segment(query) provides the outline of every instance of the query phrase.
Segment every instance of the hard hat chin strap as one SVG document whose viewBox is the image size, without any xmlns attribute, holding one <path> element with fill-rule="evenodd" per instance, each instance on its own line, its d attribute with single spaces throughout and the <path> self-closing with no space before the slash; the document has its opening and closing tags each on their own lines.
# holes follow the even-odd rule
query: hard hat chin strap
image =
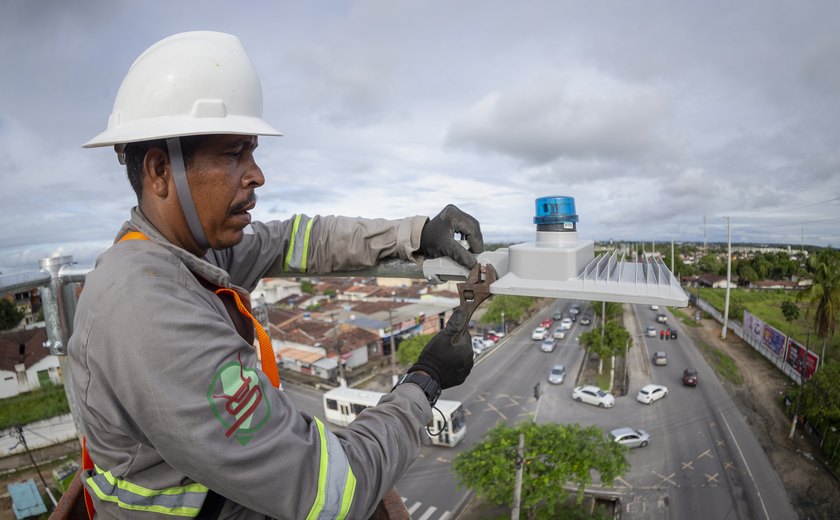
<svg viewBox="0 0 840 520">
<path fill-rule="evenodd" d="M 190 190 L 186 175 L 185 164 L 183 158 L 179 137 L 166 138 L 175 185 L 181 207 L 193 237 L 199 247 L 203 249 L 210 249 L 210 246 L 204 234 Z"/>
</svg>

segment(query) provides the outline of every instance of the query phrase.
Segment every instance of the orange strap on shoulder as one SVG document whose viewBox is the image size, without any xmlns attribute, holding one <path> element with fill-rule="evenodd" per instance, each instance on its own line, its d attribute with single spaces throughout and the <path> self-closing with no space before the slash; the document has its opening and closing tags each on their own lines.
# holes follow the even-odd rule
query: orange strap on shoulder
<svg viewBox="0 0 840 520">
<path fill-rule="evenodd" d="M 275 388 L 279 388 L 280 383 L 279 378 L 279 372 L 270 338 L 259 322 L 247 309 L 242 302 L 237 292 L 232 289 L 226 288 L 219 288 L 214 291 L 218 296 L 223 293 L 232 295 L 240 313 L 249 318 L 254 325 L 259 343 L 260 347 L 261 366 L 262 370 Z"/>
<path fill-rule="evenodd" d="M 219 288 L 214 291 L 217 296 L 223 293 L 232 295 L 239 312 L 250 319 L 254 325 L 260 348 L 261 368 L 275 388 L 279 388 L 280 384 L 279 376 L 279 372 L 270 338 L 257 319 L 250 313 L 242 302 L 237 292 L 228 288 Z M 149 240 L 145 234 L 137 231 L 130 231 L 121 238 L 120 242 L 127 240 Z"/>
<path fill-rule="evenodd" d="M 121 242 L 128 240 L 150 240 L 147 236 L 141 232 L 135 231 L 129 231 L 118 241 Z"/>
<path fill-rule="evenodd" d="M 94 470 L 94 465 L 86 448 L 86 437 L 82 436 L 82 470 Z M 91 497 L 87 489 L 82 481 L 82 487 L 86 510 L 90 520 L 94 519 L 95 511 Z"/>
</svg>

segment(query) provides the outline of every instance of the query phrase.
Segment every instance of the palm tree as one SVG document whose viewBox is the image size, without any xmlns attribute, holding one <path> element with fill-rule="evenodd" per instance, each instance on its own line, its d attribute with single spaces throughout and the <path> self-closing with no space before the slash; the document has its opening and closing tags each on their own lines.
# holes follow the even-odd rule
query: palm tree
<svg viewBox="0 0 840 520">
<path fill-rule="evenodd" d="M 808 268 L 814 282 L 799 295 L 799 299 L 805 299 L 808 303 L 805 318 L 812 318 L 815 333 L 823 340 L 821 363 L 825 363 L 825 347 L 834 334 L 840 310 L 840 255 L 829 249 L 825 249 L 817 255 L 808 258 Z"/>
</svg>

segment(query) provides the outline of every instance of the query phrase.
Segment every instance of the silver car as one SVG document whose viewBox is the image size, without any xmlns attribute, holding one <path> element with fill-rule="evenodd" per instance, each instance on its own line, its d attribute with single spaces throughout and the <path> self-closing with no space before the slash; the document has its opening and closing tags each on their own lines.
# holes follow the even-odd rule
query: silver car
<svg viewBox="0 0 840 520">
<path fill-rule="evenodd" d="M 630 448 L 644 447 L 648 445 L 650 436 L 645 430 L 623 427 L 611 431 L 609 435 L 616 442 Z"/>
<path fill-rule="evenodd" d="M 550 372 L 548 378 L 549 383 L 554 384 L 562 384 L 564 381 L 566 372 L 565 365 L 557 364 L 552 367 Z"/>
<path fill-rule="evenodd" d="M 552 337 L 546 337 L 543 341 L 541 345 L 541 351 L 550 353 L 554 351 L 557 344 L 557 341 Z"/>
</svg>

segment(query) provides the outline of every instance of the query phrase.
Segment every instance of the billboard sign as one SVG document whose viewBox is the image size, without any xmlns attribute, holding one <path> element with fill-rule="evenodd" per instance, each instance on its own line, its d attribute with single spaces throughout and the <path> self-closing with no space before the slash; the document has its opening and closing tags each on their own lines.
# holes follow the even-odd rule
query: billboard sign
<svg viewBox="0 0 840 520">
<path fill-rule="evenodd" d="M 764 322 L 747 311 L 744 311 L 744 318 L 742 323 L 744 324 L 744 332 L 746 336 L 746 340 L 754 345 L 763 343 L 763 338 Z"/>
<path fill-rule="evenodd" d="M 804 364 L 805 376 L 805 380 L 809 379 L 817 370 L 819 361 L 819 357 L 815 352 L 807 350 L 806 347 L 792 339 L 788 339 L 788 345 L 787 354 L 784 361 L 790 366 L 800 372 Z"/>
<path fill-rule="evenodd" d="M 762 336 L 762 344 L 773 352 L 778 356 L 783 356 L 787 341 L 787 336 L 770 325 L 764 324 Z"/>
</svg>

